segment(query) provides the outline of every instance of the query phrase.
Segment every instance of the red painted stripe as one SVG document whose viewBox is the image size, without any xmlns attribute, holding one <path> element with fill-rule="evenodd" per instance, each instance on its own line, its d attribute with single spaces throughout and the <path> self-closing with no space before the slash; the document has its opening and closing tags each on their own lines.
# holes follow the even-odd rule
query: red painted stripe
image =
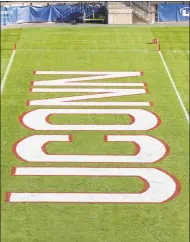
<svg viewBox="0 0 190 242">
<path fill-rule="evenodd" d="M 12 167 L 11 172 L 11 176 L 14 176 L 16 173 L 16 167 Z"/>
<path fill-rule="evenodd" d="M 6 192 L 5 199 L 6 204 L 7 203 L 10 202 L 11 192 Z"/>
</svg>

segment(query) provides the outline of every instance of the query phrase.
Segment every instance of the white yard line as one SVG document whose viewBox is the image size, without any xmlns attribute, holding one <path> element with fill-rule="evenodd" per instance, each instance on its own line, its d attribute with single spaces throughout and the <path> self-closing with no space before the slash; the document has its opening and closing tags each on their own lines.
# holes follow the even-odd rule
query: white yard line
<svg viewBox="0 0 190 242">
<path fill-rule="evenodd" d="M 158 51 L 159 54 L 165 68 L 170 80 L 173 87 L 180 103 L 185 115 L 188 122 L 189 124 L 189 116 L 184 105 L 179 93 L 177 89 L 173 79 L 168 68 L 163 56 L 161 51 Z"/>
<path fill-rule="evenodd" d="M 13 49 L 12 55 L 11 56 L 7 67 L 2 81 L 1 86 L 1 92 L 2 94 L 3 90 L 5 83 L 6 80 L 10 69 L 15 55 L 16 53 L 16 49 Z"/>
</svg>

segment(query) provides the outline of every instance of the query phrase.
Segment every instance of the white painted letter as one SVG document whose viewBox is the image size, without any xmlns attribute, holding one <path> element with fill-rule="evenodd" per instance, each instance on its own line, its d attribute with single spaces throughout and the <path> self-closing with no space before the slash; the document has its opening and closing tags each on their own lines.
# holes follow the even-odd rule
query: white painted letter
<svg viewBox="0 0 190 242">
<path fill-rule="evenodd" d="M 115 97 L 128 96 L 140 94 L 146 94 L 146 90 L 144 89 L 81 89 L 75 88 L 77 89 L 71 88 L 64 89 L 62 88 L 34 88 L 30 91 L 35 92 L 48 92 L 52 93 L 57 92 L 55 93 L 64 92 L 97 92 L 99 93 L 87 95 L 66 97 L 37 100 L 32 100 L 28 102 L 28 105 L 32 106 L 36 105 L 47 106 L 63 106 L 67 105 L 67 106 L 74 101 L 87 100 L 101 98 Z M 124 102 L 124 105 L 131 105 L 130 102 Z M 138 102 L 132 102 L 133 106 L 136 104 L 136 106 L 138 106 Z M 96 102 L 96 105 L 101 105 L 101 102 Z M 146 104 L 147 106 L 147 102 L 140 102 L 142 106 L 142 104 Z M 103 103 L 109 103 L 105 105 L 111 106 L 108 101 Z M 78 102 L 74 102 L 75 105 L 80 105 L 76 103 Z M 86 105 L 89 105 L 88 101 L 87 103 L 86 101 Z"/>
<path fill-rule="evenodd" d="M 63 154 L 59 155 L 47 154 L 45 149 L 45 145 L 50 142 L 54 142 L 71 141 L 71 137 L 68 135 L 34 135 L 25 138 L 15 144 L 13 148 L 13 152 L 22 159 L 29 162 L 80 162 L 89 163 L 93 162 L 102 163 L 106 162 L 115 163 L 152 163 L 157 161 L 167 155 L 168 151 L 168 147 L 164 143 L 157 139 L 153 137 L 145 135 L 108 135 L 105 137 L 105 141 L 111 142 L 131 142 L 135 143 L 138 148 L 137 154 L 133 155 L 74 155 L 76 154 L 66 155 Z"/>
<path fill-rule="evenodd" d="M 21 122 L 27 127 L 34 130 L 115 130 L 119 131 L 126 130 L 149 130 L 154 128 L 159 125 L 159 120 L 156 115 L 146 110 L 138 109 L 38 109 L 29 112 L 21 116 Z M 112 114 L 116 115 L 120 114 L 132 116 L 132 123 L 125 125 L 107 125 L 103 124 L 93 125 L 82 124 L 66 125 L 59 125 L 51 124 L 47 119 L 54 114 L 94 114 L 101 115 Z"/>
<path fill-rule="evenodd" d="M 97 192 L 90 193 L 86 193 L 82 192 L 78 193 L 55 193 L 57 192 L 51 193 L 7 193 L 7 202 L 47 202 L 78 203 L 162 203 L 167 201 L 173 198 L 178 195 L 179 191 L 179 184 L 177 180 L 173 178 L 168 174 L 161 170 L 153 168 L 83 168 L 53 167 L 22 167 L 18 168 L 17 167 L 14 175 L 38 175 L 73 176 L 104 176 L 139 177 L 146 181 L 145 184 L 144 191 L 137 193 L 95 193 Z"/>
</svg>

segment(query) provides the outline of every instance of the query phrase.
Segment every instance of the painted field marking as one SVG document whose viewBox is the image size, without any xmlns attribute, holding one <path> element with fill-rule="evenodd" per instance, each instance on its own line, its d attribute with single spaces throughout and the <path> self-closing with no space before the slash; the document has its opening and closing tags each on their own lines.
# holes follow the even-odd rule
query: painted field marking
<svg viewBox="0 0 190 242">
<path fill-rule="evenodd" d="M 74 193 L 70 192 L 62 193 L 58 193 L 54 192 L 50 193 L 46 192 L 47 193 L 16 193 L 8 192 L 6 195 L 6 202 L 42 202 L 79 203 L 162 203 L 172 199 L 179 194 L 180 188 L 178 181 L 172 176 L 164 171 L 160 169 L 152 168 L 81 168 L 77 167 L 73 168 L 63 167 L 55 168 L 57 167 L 28 167 L 26 168 L 18 168 L 14 169 L 14 173 L 11 175 L 49 175 L 78 176 L 105 176 L 138 177 L 143 180 L 145 184 L 143 191 L 135 193 L 126 193 L 122 192 L 108 193 L 102 193 L 94 192 L 88 193 L 80 192 Z"/>
<path fill-rule="evenodd" d="M 72 101 L 66 102 L 58 102 L 56 105 L 56 102 L 52 103 L 47 102 L 47 103 L 43 100 L 33 100 L 31 101 L 27 100 L 26 105 L 29 106 L 98 106 L 110 106 L 117 107 L 121 106 L 122 107 L 131 106 L 135 106 L 135 107 L 139 106 L 141 107 L 146 106 L 148 107 L 153 106 L 152 102 L 70 102 Z"/>
<path fill-rule="evenodd" d="M 73 71 L 33 71 L 33 74 L 44 74 L 49 73 L 53 75 L 56 74 L 67 74 L 72 75 L 70 74 L 90 75 L 90 76 L 61 79 L 52 80 L 34 81 L 31 82 L 31 86 L 39 86 L 43 88 L 33 88 L 33 87 L 28 90 L 31 92 L 69 92 L 84 92 L 82 93 L 90 92 L 92 93 L 97 92 L 97 94 L 92 94 L 88 95 L 67 97 L 57 98 L 41 100 L 37 100 L 27 101 L 27 106 L 33 105 L 37 105 L 48 106 L 46 105 L 55 106 L 66 106 L 73 105 L 79 106 L 80 104 L 72 101 L 86 100 L 91 99 L 98 98 L 115 97 L 133 95 L 148 93 L 147 84 L 143 82 L 113 83 L 78 83 L 81 81 L 97 80 L 117 78 L 125 77 L 123 78 L 141 76 L 145 74 L 142 72 L 105 72 Z M 94 88 L 60 88 L 62 86 L 99 86 L 103 87 L 107 86 L 126 87 L 145 87 L 142 89 L 122 89 Z M 138 103 L 134 102 L 121 102 L 122 106 L 132 105 L 133 106 L 138 106 Z M 105 106 L 119 106 L 118 102 L 104 102 Z M 139 102 L 140 106 L 151 106 L 151 102 Z M 93 102 L 97 106 L 103 106 L 102 102 Z M 55 86 L 59 88 L 47 88 L 47 86 Z M 85 106 L 85 102 L 81 102 L 81 106 Z M 93 103 L 87 103 L 87 106 L 91 106 Z M 69 104 L 64 102 L 70 102 Z"/>
<path fill-rule="evenodd" d="M 41 51 L 45 52 L 47 51 L 58 52 L 62 51 L 60 52 L 139 52 L 150 53 L 157 52 L 157 50 L 140 49 L 138 50 L 132 49 L 134 50 L 120 49 L 111 49 L 113 50 L 107 49 L 109 50 L 101 49 L 93 49 L 95 50 L 89 49 L 80 49 L 76 50 L 72 49 L 47 49 L 43 48 L 45 49 L 37 48 L 39 49 L 16 49 L 19 51 Z M 185 50 L 174 50 L 177 52 L 181 52 L 181 51 L 189 53 L 189 51 Z M 173 52 L 173 50 L 163 50 L 169 52 Z"/>
<path fill-rule="evenodd" d="M 60 52 L 148 52 L 146 53 L 151 52 L 155 52 L 158 50 L 149 50 L 145 49 L 141 50 L 137 50 L 133 49 L 135 50 L 118 49 L 111 49 L 113 50 L 107 49 L 109 50 L 103 49 L 93 49 L 95 50 L 89 49 L 77 49 L 79 50 L 75 49 L 76 50 L 72 49 L 44 49 L 39 48 L 35 49 L 19 49 L 17 50 L 24 51 L 41 51 L 45 52 L 47 51 L 58 52 L 62 51 Z"/>
<path fill-rule="evenodd" d="M 122 77 L 137 76 L 142 76 L 144 72 L 98 72 L 76 71 L 62 71 L 58 73 L 67 74 L 79 74 L 84 75 L 91 74 L 87 77 L 78 77 L 72 78 L 51 80 L 35 81 L 31 81 L 31 86 L 38 86 L 42 87 L 46 86 L 46 88 L 30 88 L 29 91 L 32 92 L 93 92 L 98 92 L 97 94 L 93 94 L 87 95 L 66 97 L 40 100 L 30 100 L 32 101 L 27 100 L 27 106 L 34 106 L 38 105 L 45 106 L 152 106 L 152 102 L 74 102 L 72 101 L 87 100 L 101 98 L 113 97 L 126 96 L 131 95 L 144 94 L 148 93 L 147 84 L 143 82 L 111 83 L 78 83 L 81 81 L 87 81 L 96 79 L 97 80 Z M 58 88 L 47 88 L 47 86 L 60 86 L 58 87 L 65 86 L 114 86 L 119 87 L 123 86 L 130 87 L 145 87 L 142 89 L 118 89 L 96 88 Z M 33 74 L 42 74 L 47 73 L 46 71 L 34 71 Z M 52 71 L 51 74 L 57 73 L 57 72 Z"/>
<path fill-rule="evenodd" d="M 82 77 L 78 77 L 62 79 L 52 80 L 36 81 L 31 82 L 31 86 L 82 86 L 138 86 L 143 87 L 147 85 L 146 83 L 142 83 L 138 82 L 134 83 L 79 83 L 77 82 L 93 80 L 112 79 L 119 78 L 124 77 L 124 78 L 141 76 L 145 73 L 141 72 L 91 72 L 85 71 L 87 72 L 81 71 L 69 71 L 71 72 L 65 71 L 33 71 L 33 74 L 48 74 L 55 75 L 60 74 L 64 75 L 66 74 L 71 75 L 75 74 L 76 75 L 87 75 L 89 76 Z"/>
<path fill-rule="evenodd" d="M 86 193 L 82 192 L 72 193 L 46 192 L 6 193 L 6 202 L 43 202 L 88 203 L 163 203 L 177 196 L 180 190 L 180 185 L 176 178 L 161 169 L 151 168 L 113 168 L 51 167 L 18 167 L 12 169 L 12 175 L 22 175 L 31 176 L 35 175 L 50 176 L 101 176 L 114 176 L 137 177 L 143 180 L 145 184 L 144 190 L 137 193 Z M 117 155 L 69 154 L 49 154 L 46 149 L 47 144 L 53 142 L 72 142 L 74 138 L 70 135 L 34 135 L 22 138 L 13 145 L 13 152 L 17 158 L 24 161 L 49 163 L 59 162 L 90 163 L 94 162 L 99 163 L 103 162 L 110 163 L 152 163 L 157 162 L 165 158 L 169 153 L 169 146 L 163 141 L 152 136 L 144 135 L 105 135 L 102 141 L 107 142 L 132 142 L 136 148 L 135 154 L 125 155 Z M 53 125 L 48 121 L 48 117 L 53 114 L 72 113 L 79 113 L 86 114 L 93 113 L 97 114 L 110 113 L 120 113 L 125 114 L 126 110 L 132 118 L 131 126 L 136 125 L 135 131 L 141 125 L 147 130 L 149 126 L 157 127 L 160 121 L 157 115 L 146 110 L 138 109 L 115 110 L 93 109 L 60 109 L 38 109 L 23 114 L 20 118 L 21 123 L 28 126 L 30 128 L 39 130 L 39 126 L 45 131 L 48 127 L 52 130 L 59 130 L 54 126 L 58 126 L 68 130 L 72 127 L 64 127 L 64 125 Z M 134 84 L 146 88 L 140 89 L 111 89 L 101 88 L 97 89 L 71 88 L 31 88 L 30 90 L 35 92 L 54 92 L 58 90 L 62 92 L 73 92 L 74 90 L 80 92 L 100 92 L 100 94 L 58 98 L 43 100 L 34 100 L 34 102 L 42 101 L 42 105 L 47 105 L 48 102 L 54 105 L 63 102 L 75 101 L 93 98 L 134 95 L 148 93 L 147 86 L 145 83 Z M 87 83 L 74 84 L 75 81 L 83 81 L 96 79 L 117 78 L 142 75 L 142 72 L 128 72 L 58 72 L 47 73 L 47 72 L 34 71 L 34 74 L 69 74 L 92 75 L 89 77 L 81 77 L 66 79 L 32 82 L 31 84 L 37 83 L 41 86 L 51 85 L 49 86 L 66 86 L 69 82 L 74 82 L 69 86 L 83 86 Z M 145 110 L 149 116 L 145 118 L 149 123 L 143 121 L 142 114 Z M 93 130 L 100 130 L 100 125 L 90 125 Z M 82 130 L 77 127 L 83 125 L 73 125 L 76 130 Z M 87 86 L 96 86 L 96 83 L 88 83 Z M 88 130 L 89 125 L 85 125 L 84 130 Z M 147 103 L 151 106 L 151 102 L 138 102 L 141 103 Z M 124 83 L 132 86 L 134 83 Z M 107 85 L 116 86 L 112 84 L 111 82 Z M 123 87 L 123 82 L 118 84 Z M 123 103 L 131 103 L 129 102 L 120 102 Z M 101 75 L 99 76 L 91 76 L 93 75 Z M 115 104 L 117 102 L 109 102 Z"/>
<path fill-rule="evenodd" d="M 144 135 L 104 135 L 104 142 L 130 142 L 135 144 L 136 148 L 135 154 L 131 155 L 103 155 L 81 154 L 49 154 L 46 149 L 46 145 L 52 142 L 73 142 L 72 135 L 33 135 L 21 139 L 16 142 L 13 146 L 12 150 L 16 157 L 23 161 L 30 162 L 55 162 L 88 163 L 148 163 L 152 163 L 157 162 L 166 157 L 169 153 L 169 148 L 167 144 L 163 141 L 152 136 Z"/>
<path fill-rule="evenodd" d="M 67 82 L 63 79 L 59 79 L 61 80 L 57 80 L 41 81 L 35 81 L 31 83 L 31 86 L 98 86 L 105 87 L 103 86 L 116 87 L 144 87 L 147 85 L 144 83 L 97 83 L 89 83 L 91 82 L 85 83 L 80 83 L 76 82 L 69 83 L 71 82 Z"/>
<path fill-rule="evenodd" d="M 141 93 L 147 93 L 143 90 L 145 89 L 112 89 L 94 88 L 95 89 L 89 88 L 31 88 L 30 90 L 31 92 L 42 93 L 42 92 L 47 93 L 59 93 L 63 92 L 67 93 L 71 92 L 85 93 L 89 92 L 94 93 L 122 93 L 126 92 L 133 94 L 136 92 L 140 94 Z"/>
<path fill-rule="evenodd" d="M 158 127 L 161 121 L 159 117 L 153 113 L 147 110 L 141 109 L 37 109 L 28 112 L 21 115 L 19 119 L 21 124 L 30 129 L 35 130 L 46 130 L 44 131 L 53 130 L 63 130 L 67 131 L 69 130 L 90 131 L 88 130 L 94 131 L 98 131 L 115 130 L 119 131 L 128 130 L 149 130 L 154 129 Z M 131 120 L 129 124 L 120 125 L 116 124 L 112 125 L 106 124 L 93 124 L 95 125 L 89 124 L 62 124 L 52 124 L 49 120 L 51 116 L 56 115 L 63 115 L 62 117 L 64 118 L 64 115 L 72 114 L 81 114 L 88 115 L 92 114 L 105 115 L 111 114 L 116 115 L 127 115 Z"/>
<path fill-rule="evenodd" d="M 143 75 L 143 72 L 114 72 L 106 71 L 108 72 L 91 71 L 34 71 L 33 74 L 40 75 L 109 75 L 114 77 L 112 78 L 121 77 L 126 77 L 139 76 Z"/>
<path fill-rule="evenodd" d="M 183 110 L 186 118 L 189 124 L 189 116 L 184 105 L 179 93 L 177 89 L 173 79 L 168 68 L 163 56 L 161 51 L 158 51 L 159 54 L 165 68 L 170 80 L 173 87 L 180 103 Z"/>
<path fill-rule="evenodd" d="M 96 92 L 95 94 L 87 94 L 80 96 L 73 96 L 67 97 L 69 96 L 58 98 L 49 98 L 39 100 L 35 100 L 27 101 L 28 106 L 32 105 L 51 106 L 60 106 L 64 105 L 63 103 L 67 102 L 69 103 L 75 101 L 84 100 L 88 100 L 100 98 L 104 98 L 117 97 L 126 96 L 139 95 L 148 93 L 148 89 L 147 88 L 143 88 L 143 89 L 88 89 L 89 93 L 92 90 L 93 93 Z M 67 89 L 59 88 L 32 88 L 28 91 L 35 92 L 43 92 L 47 93 L 66 92 L 68 91 L 68 87 Z M 76 88 L 69 88 L 69 92 L 73 93 L 75 89 L 77 91 L 74 92 L 81 92 L 86 93 L 87 89 L 80 89 L 80 90 Z"/>
<path fill-rule="evenodd" d="M 14 48 L 12 52 L 12 55 L 11 56 L 7 67 L 2 81 L 1 86 L 1 92 L 2 94 L 3 90 L 7 77 L 13 61 L 14 57 L 16 53 L 16 45 L 15 43 Z"/>
</svg>

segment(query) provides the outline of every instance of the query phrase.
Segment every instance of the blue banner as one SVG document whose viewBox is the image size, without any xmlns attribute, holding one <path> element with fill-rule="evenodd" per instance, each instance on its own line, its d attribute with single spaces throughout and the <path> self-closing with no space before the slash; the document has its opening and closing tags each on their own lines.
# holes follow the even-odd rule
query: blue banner
<svg viewBox="0 0 190 242">
<path fill-rule="evenodd" d="M 189 21 L 190 17 L 190 6 L 188 5 L 180 4 L 178 5 L 177 6 L 177 21 Z"/>
<path fill-rule="evenodd" d="M 11 7 L 7 8 L 2 6 L 1 9 L 1 25 L 12 24 L 21 23 L 44 22 L 70 22 L 73 18 L 77 19 L 82 22 L 83 21 L 83 17 L 84 15 L 87 19 L 93 16 L 98 16 L 98 14 L 100 14 L 105 13 L 105 9 L 103 5 L 97 5 L 93 6 L 85 3 L 84 4 L 78 3 L 80 4 L 70 5 L 59 5 L 51 6 L 39 7 L 31 6 Z"/>
<path fill-rule="evenodd" d="M 1 6 L 1 25 L 6 25 L 7 23 L 12 24 L 16 23 L 17 19 L 17 8 L 15 7 L 10 7 L 8 8 Z"/>
<path fill-rule="evenodd" d="M 177 21 L 175 22 L 182 21 L 189 21 L 190 15 L 190 8 L 188 4 L 158 4 L 158 21 L 161 22 L 166 22 Z"/>
</svg>

